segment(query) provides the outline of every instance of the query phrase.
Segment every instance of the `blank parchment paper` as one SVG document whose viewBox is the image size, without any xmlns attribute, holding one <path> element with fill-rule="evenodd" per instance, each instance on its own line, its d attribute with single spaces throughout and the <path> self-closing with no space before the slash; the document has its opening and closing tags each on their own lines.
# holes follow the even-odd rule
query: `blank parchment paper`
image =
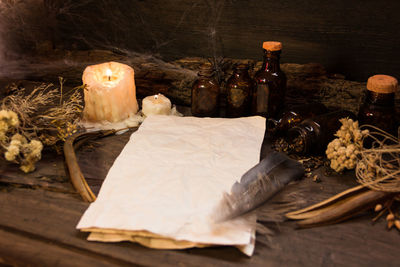
<svg viewBox="0 0 400 267">
<path fill-rule="evenodd" d="M 232 185 L 249 169 L 258 163 L 260 150 L 265 128 L 265 119 L 261 117 L 252 117 L 232 119 L 183 117 L 155 115 L 148 117 L 130 139 L 112 166 L 103 184 L 98 197 L 90 206 L 81 219 L 76 228 L 87 231 L 94 228 L 134 231 L 145 231 L 160 236 L 177 240 L 209 245 L 228 245 L 243 246 L 250 245 L 255 230 L 253 226 L 238 227 L 241 219 L 220 225 L 215 225 L 209 217 L 221 199 L 224 192 L 229 192 Z"/>
</svg>

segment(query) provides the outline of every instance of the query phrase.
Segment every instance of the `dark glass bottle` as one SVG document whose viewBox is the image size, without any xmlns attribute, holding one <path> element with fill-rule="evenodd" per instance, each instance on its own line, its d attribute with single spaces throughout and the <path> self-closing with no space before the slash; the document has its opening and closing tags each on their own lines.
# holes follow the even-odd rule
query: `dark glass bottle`
<svg viewBox="0 0 400 267">
<path fill-rule="evenodd" d="M 282 46 L 280 42 L 263 42 L 264 56 L 262 68 L 256 73 L 254 78 L 256 83 L 255 89 L 253 93 L 253 100 L 252 106 L 253 114 L 262 116 L 275 118 L 282 109 L 283 109 L 286 90 L 286 83 L 287 81 L 286 76 L 280 68 L 280 60 L 281 48 Z"/>
<path fill-rule="evenodd" d="M 274 137 L 283 135 L 291 128 L 297 125 L 305 119 L 309 118 L 313 118 L 317 116 L 329 112 L 324 104 L 316 102 L 311 102 L 313 103 L 309 103 L 302 105 L 297 105 L 287 109 L 280 115 L 278 119 L 271 118 L 267 120 L 266 129 L 269 135 Z"/>
<path fill-rule="evenodd" d="M 250 115 L 251 110 L 251 96 L 253 89 L 253 81 L 250 77 L 248 71 L 249 67 L 245 64 L 240 64 L 235 68 L 234 72 L 227 82 L 226 89 L 227 98 L 226 111 L 226 117 L 237 117 L 246 116 Z"/>
<path fill-rule="evenodd" d="M 290 152 L 296 154 L 318 154 L 324 152 L 329 142 L 331 142 L 334 138 L 334 134 L 340 129 L 341 125 L 340 119 L 348 117 L 354 120 L 356 116 L 351 112 L 346 110 L 340 110 L 316 116 L 312 119 L 310 118 L 303 121 L 299 124 L 288 131 L 287 140 Z"/>
<path fill-rule="evenodd" d="M 217 81 L 213 77 L 213 72 L 212 68 L 210 64 L 205 64 L 200 67 L 198 75 L 198 79 L 194 83 L 192 87 L 191 110 L 193 116 L 202 117 L 218 117 L 219 113 L 219 107 L 218 103 L 219 99 L 220 88 Z"/>
<path fill-rule="evenodd" d="M 397 123 L 395 103 L 395 95 L 398 85 L 397 80 L 393 77 L 385 75 L 376 75 L 369 78 L 367 84 L 367 88 L 364 101 L 359 108 L 358 118 L 360 125 L 367 124 L 375 126 L 397 137 Z"/>
</svg>

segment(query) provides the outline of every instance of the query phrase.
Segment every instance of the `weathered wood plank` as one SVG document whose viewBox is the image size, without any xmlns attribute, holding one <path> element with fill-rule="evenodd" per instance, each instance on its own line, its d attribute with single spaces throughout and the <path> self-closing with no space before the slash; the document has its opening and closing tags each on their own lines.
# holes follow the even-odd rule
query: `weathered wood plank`
<svg viewBox="0 0 400 267">
<path fill-rule="evenodd" d="M 48 190 L 74 194 L 75 192 L 65 172 L 64 161 L 62 156 L 50 151 L 44 151 L 41 159 L 36 165 L 36 171 L 31 173 L 25 174 L 19 169 L 17 164 L 9 163 L 4 160 L 0 161 L 0 183 L 11 184 L 34 188 L 42 188 Z"/>
<path fill-rule="evenodd" d="M 218 264 L 221 266 L 226 266 L 226 262 L 216 259 L 203 262 L 200 256 L 192 255 L 187 251 L 161 251 L 148 249 L 135 244 L 125 243 L 109 244 L 85 241 L 87 234 L 78 232 L 75 228 L 81 216 L 89 205 L 80 200 L 79 196 L 75 197 L 59 193 L 43 191 L 39 189 L 35 190 L 23 189 L 14 189 L 10 192 L 0 192 L 0 207 L 1 211 L 0 222 L 0 228 L 13 229 L 35 235 L 38 239 L 51 240 L 56 246 L 70 246 L 82 253 L 92 254 L 95 253 L 102 257 L 107 257 L 114 258 L 134 264 L 155 266 L 160 264 L 168 266 L 175 266 L 180 263 L 185 265 L 202 266 L 211 266 Z M 238 251 L 235 258 L 246 259 Z M 228 248 L 229 253 L 236 253 L 236 249 Z"/>
<path fill-rule="evenodd" d="M 74 194 L 75 190 L 71 187 L 69 183 L 65 183 L 55 182 L 50 178 L 44 176 L 36 178 L 32 178 L 20 175 L 19 177 L 13 176 L 7 176 L 3 174 L 0 177 L 0 183 L 10 184 L 18 186 L 36 188 L 41 188 L 46 190 Z"/>
<path fill-rule="evenodd" d="M 78 266 L 132 266 L 132 264 L 109 257 L 100 257 L 97 255 L 83 252 L 67 246 L 58 246 L 50 240 L 46 240 L 41 238 L 37 239 L 29 235 L 16 231 L 11 231 L 8 229 L 2 229 L 0 226 L 0 263 L 6 263 L 15 266 Z"/>
<path fill-rule="evenodd" d="M 279 226 L 281 232 L 274 237 L 271 247 L 258 243 L 253 257 L 248 259 L 242 255 L 234 248 L 219 248 L 193 249 L 182 251 L 162 251 L 147 249 L 135 244 L 124 243 L 114 244 L 105 244 L 89 242 L 85 240 L 86 235 L 75 230 L 75 226 L 88 205 L 69 195 L 39 190 L 15 189 L 8 193 L 0 192 L 0 203 L 2 215 L 0 219 L 0 226 L 26 232 L 45 239 L 52 240 L 61 246 L 71 246 L 75 249 L 138 264 L 151 265 L 174 265 L 178 262 L 182 265 L 200 266 L 215 265 L 221 266 L 242 265 L 262 266 L 293 265 L 313 266 L 318 265 L 330 266 L 335 265 L 358 266 L 370 266 L 378 264 L 393 266 L 397 263 L 397 256 L 400 250 L 395 244 L 398 240 L 398 232 L 385 232 L 383 224 L 372 226 L 366 218 L 356 219 L 342 224 L 318 228 L 301 230 L 295 230 L 292 223 L 286 223 Z M 301 188 L 310 189 L 310 198 L 320 198 L 337 190 L 334 180 L 316 184 L 309 179 L 302 182 Z"/>
</svg>

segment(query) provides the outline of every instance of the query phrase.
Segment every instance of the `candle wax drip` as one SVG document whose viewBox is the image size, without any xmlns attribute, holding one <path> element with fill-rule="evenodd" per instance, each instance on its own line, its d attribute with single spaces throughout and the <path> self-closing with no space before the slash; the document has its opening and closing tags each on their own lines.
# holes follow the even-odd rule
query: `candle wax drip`
<svg viewBox="0 0 400 267">
<path fill-rule="evenodd" d="M 84 120 L 90 122 L 101 122 L 106 121 L 114 123 L 120 122 L 137 113 L 138 107 L 136 97 L 136 90 L 134 78 L 134 70 L 127 65 L 115 62 L 109 62 L 107 63 L 99 64 L 86 67 L 82 77 L 83 82 L 88 85 L 88 90 L 85 90 L 85 99 Z"/>
</svg>

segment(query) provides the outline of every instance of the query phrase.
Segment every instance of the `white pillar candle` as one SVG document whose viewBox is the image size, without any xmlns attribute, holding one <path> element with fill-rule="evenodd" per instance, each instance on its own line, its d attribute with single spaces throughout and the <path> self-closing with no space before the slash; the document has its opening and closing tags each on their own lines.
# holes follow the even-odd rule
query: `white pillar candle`
<svg viewBox="0 0 400 267">
<path fill-rule="evenodd" d="M 84 91 L 85 108 L 83 117 L 84 121 L 93 122 L 99 122 L 103 121 L 114 122 L 119 122 L 137 113 L 138 109 L 138 106 L 136 98 L 136 90 L 134 76 L 134 70 L 129 66 L 121 63 L 113 62 L 110 62 L 101 64 L 89 66 L 85 69 L 82 79 L 86 87 Z"/>
<path fill-rule="evenodd" d="M 145 97 L 142 102 L 142 110 L 143 114 L 147 116 L 152 115 L 170 115 L 171 113 L 171 102 L 168 98 L 163 95 L 159 93 L 159 94 L 151 96 Z"/>
</svg>

